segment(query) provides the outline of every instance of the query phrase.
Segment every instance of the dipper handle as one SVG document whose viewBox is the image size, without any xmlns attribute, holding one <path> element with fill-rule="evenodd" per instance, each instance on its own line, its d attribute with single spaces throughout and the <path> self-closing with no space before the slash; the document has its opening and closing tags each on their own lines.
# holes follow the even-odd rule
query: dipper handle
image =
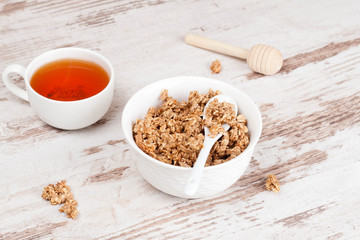
<svg viewBox="0 0 360 240">
<path fill-rule="evenodd" d="M 221 42 L 192 34 L 188 34 L 185 38 L 185 42 L 191 45 L 202 48 L 208 50 L 243 59 L 247 59 L 247 63 L 250 68 L 254 71 L 266 75 L 271 75 L 277 73 L 281 68 L 283 63 L 283 59 L 280 51 L 273 47 L 267 45 L 259 44 L 252 47 L 250 51 Z"/>
<path fill-rule="evenodd" d="M 243 59 L 247 59 L 249 52 L 248 50 L 230 45 L 219 41 L 214 40 L 204 37 L 192 34 L 188 34 L 185 38 L 185 42 L 190 45 L 194 46 L 208 50 L 219 53 L 239 58 Z"/>
</svg>

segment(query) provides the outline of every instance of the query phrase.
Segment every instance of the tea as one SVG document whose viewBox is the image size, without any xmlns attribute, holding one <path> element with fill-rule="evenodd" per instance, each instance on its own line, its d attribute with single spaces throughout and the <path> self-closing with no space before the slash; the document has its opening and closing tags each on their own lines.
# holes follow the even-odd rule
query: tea
<svg viewBox="0 0 360 240">
<path fill-rule="evenodd" d="M 43 96 L 54 100 L 65 101 L 74 101 L 84 99 L 95 95 L 103 90 L 109 84 L 109 76 L 105 70 L 102 67 L 95 63 L 78 59 L 60 59 L 46 64 L 37 70 L 33 75 L 30 81 L 31 87 L 38 93 Z"/>
</svg>

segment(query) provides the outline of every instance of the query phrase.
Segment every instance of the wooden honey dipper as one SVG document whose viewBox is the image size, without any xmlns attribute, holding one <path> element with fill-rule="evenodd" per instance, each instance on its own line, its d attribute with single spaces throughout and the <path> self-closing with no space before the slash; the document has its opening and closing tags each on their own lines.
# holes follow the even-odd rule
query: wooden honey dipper
<svg viewBox="0 0 360 240">
<path fill-rule="evenodd" d="M 254 46 L 249 50 L 237 47 L 218 41 L 192 34 L 188 34 L 185 38 L 185 42 L 190 45 L 231 56 L 247 60 L 247 65 L 254 71 L 266 75 L 271 75 L 277 73 L 281 68 L 283 63 L 283 59 L 280 51 L 273 47 L 261 44 L 258 44 Z"/>
</svg>

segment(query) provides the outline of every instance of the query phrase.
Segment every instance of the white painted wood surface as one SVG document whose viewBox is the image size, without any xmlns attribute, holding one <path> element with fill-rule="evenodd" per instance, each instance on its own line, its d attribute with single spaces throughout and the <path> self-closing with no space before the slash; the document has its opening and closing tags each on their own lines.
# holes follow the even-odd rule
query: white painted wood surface
<svg viewBox="0 0 360 240">
<path fill-rule="evenodd" d="M 115 1 L 68 1 L 2 0 L 0 4 L 0 71 L 12 62 L 27 65 L 34 57 L 50 49 L 67 46 L 77 46 L 98 51 L 112 61 L 116 74 L 116 91 L 112 106 L 104 118 L 92 126 L 79 131 L 61 131 L 48 126 L 39 120 L 28 104 L 13 95 L 0 83 L 0 239 L 332 239 L 360 239 L 360 50 L 360 4 L 357 0 L 335 1 L 211 1 L 199 0 L 174 1 L 158 0 Z M 250 165 L 241 179 L 225 192 L 205 199 L 189 200 L 169 196 L 155 189 L 142 179 L 134 165 L 135 156 L 125 141 L 120 127 L 122 110 L 128 99 L 140 88 L 157 80 L 178 75 L 195 75 L 215 78 L 234 85 L 249 94 L 261 109 L 264 124 L 262 138 L 256 148 Z M 277 47 L 282 53 L 285 60 L 283 69 L 276 75 L 264 77 L 251 72 L 244 61 L 192 47 L 184 43 L 184 36 L 190 32 L 246 48 L 261 43 Z M 74 220 L 69 219 L 40 197 L 43 187 L 66 178 L 79 204 L 80 215 Z M 278 176 L 281 186 L 279 195 L 265 190 L 266 176 L 271 173 Z M 214 59 L 219 59 L 224 69 L 217 75 L 212 75 L 209 67 Z"/>
</svg>

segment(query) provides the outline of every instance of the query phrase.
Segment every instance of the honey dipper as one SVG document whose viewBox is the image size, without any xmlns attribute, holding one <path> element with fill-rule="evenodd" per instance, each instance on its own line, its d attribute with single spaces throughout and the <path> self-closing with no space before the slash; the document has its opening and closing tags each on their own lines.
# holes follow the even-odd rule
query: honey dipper
<svg viewBox="0 0 360 240">
<path fill-rule="evenodd" d="M 266 75 L 271 75 L 277 73 L 281 68 L 283 63 L 283 59 L 280 51 L 273 47 L 267 45 L 259 44 L 255 45 L 249 50 L 237 47 L 218 41 L 210 39 L 200 36 L 192 34 L 188 34 L 185 38 L 185 42 L 190 45 L 194 46 L 219 53 L 247 60 L 247 65 L 254 71 Z"/>
</svg>

